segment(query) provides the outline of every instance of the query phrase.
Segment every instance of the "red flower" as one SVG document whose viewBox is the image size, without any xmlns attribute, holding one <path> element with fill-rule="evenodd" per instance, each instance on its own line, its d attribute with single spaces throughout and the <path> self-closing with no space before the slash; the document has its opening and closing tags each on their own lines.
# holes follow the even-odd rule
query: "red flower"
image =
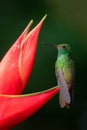
<svg viewBox="0 0 87 130">
<path fill-rule="evenodd" d="M 56 87 L 53 88 L 42 92 L 29 95 L 17 95 L 21 93 L 26 85 L 27 82 L 31 73 L 33 67 L 36 51 L 37 44 L 38 38 L 39 33 L 44 20 L 46 17 L 45 15 L 42 20 L 40 22 L 34 29 L 29 32 L 30 27 L 33 21 L 30 22 L 24 31 L 17 40 L 12 46 L 6 54 L 2 60 L 0 64 L 0 130 L 8 130 L 15 125 L 26 119 L 26 118 L 30 116 L 40 108 L 57 93 L 58 93 L 59 89 L 60 88 Z"/>
<path fill-rule="evenodd" d="M 17 96 L 19 95 L 0 95 L 0 130 L 5 130 L 9 129 L 8 130 L 14 126 L 21 122 L 32 115 L 33 114 L 39 109 L 48 101 L 56 94 L 57 94 L 59 90 L 58 87 L 54 87 L 54 88 L 38 93 L 34 94 L 22 95 Z"/>
</svg>

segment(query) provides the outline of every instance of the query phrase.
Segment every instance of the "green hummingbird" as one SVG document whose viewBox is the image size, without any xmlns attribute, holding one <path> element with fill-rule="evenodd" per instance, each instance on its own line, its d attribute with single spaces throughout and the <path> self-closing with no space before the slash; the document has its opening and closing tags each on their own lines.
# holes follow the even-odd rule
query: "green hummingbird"
<svg viewBox="0 0 87 130">
<path fill-rule="evenodd" d="M 55 68 L 55 72 L 57 80 L 58 85 L 60 88 L 59 97 L 59 101 L 61 108 L 67 107 L 68 108 L 71 106 L 74 95 L 74 91 L 73 86 L 75 74 L 74 63 L 70 56 L 71 56 L 71 49 L 69 45 L 68 44 L 54 45 L 50 44 L 46 44 L 46 45 L 55 46 L 53 47 L 57 48 L 58 52 L 57 61 L 56 59 Z"/>
<path fill-rule="evenodd" d="M 55 47 L 56 47 L 58 51 L 58 55 L 55 65 L 55 72 L 57 79 L 58 84 L 60 88 L 59 97 L 59 101 L 61 108 L 67 107 L 68 109 L 72 103 L 73 98 L 74 94 L 74 91 L 73 86 L 75 74 L 74 63 L 70 56 L 71 56 L 71 49 L 69 45 L 67 44 L 62 44 L 60 45 L 55 45 Z"/>
</svg>

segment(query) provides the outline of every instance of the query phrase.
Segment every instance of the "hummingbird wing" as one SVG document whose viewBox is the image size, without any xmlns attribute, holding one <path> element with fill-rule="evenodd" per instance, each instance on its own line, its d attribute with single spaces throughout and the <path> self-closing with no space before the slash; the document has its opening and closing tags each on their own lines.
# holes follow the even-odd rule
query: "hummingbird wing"
<svg viewBox="0 0 87 130">
<path fill-rule="evenodd" d="M 61 70 L 57 70 L 56 74 L 58 78 L 58 82 L 60 89 L 60 96 L 62 96 L 66 103 L 69 104 L 70 104 L 71 100 L 70 94 L 69 93 L 67 84 L 64 78 L 63 72 Z"/>
<path fill-rule="evenodd" d="M 61 108 L 65 108 L 63 107 L 67 106 L 65 99 L 63 98 L 61 90 L 60 89 L 59 96 L 59 101 Z"/>
</svg>

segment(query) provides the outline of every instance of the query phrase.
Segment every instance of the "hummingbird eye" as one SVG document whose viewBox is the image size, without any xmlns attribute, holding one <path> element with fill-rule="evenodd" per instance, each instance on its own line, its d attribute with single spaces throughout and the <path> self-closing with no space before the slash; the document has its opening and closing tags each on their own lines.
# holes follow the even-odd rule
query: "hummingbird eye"
<svg viewBox="0 0 87 130">
<path fill-rule="evenodd" d="M 67 47 L 65 45 L 61 47 L 65 49 Z"/>
</svg>

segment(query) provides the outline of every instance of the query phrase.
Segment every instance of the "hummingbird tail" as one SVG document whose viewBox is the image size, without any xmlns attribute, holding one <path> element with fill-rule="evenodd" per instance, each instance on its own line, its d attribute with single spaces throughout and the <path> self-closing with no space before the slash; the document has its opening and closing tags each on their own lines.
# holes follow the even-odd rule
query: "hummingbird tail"
<svg viewBox="0 0 87 130">
<path fill-rule="evenodd" d="M 60 107 L 63 108 L 66 106 L 66 103 L 62 95 L 59 93 L 59 99 Z"/>
<path fill-rule="evenodd" d="M 70 105 L 66 103 L 66 102 L 61 94 L 59 92 L 59 99 L 60 107 L 63 108 L 65 107 L 70 108 Z"/>
</svg>

